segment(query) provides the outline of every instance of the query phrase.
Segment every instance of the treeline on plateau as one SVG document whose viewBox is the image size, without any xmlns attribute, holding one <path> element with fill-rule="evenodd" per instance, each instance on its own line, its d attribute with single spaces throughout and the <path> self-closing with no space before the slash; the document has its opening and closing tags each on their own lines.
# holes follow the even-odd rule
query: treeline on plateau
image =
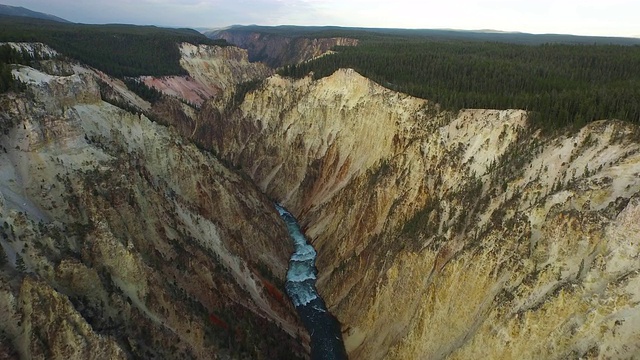
<svg viewBox="0 0 640 360">
<path fill-rule="evenodd" d="M 23 85 L 13 77 L 11 70 L 12 70 L 11 64 L 19 64 L 28 65 L 35 59 L 32 55 L 25 51 L 19 51 L 7 44 L 0 45 L 0 94 L 12 90 L 22 90 Z"/>
<path fill-rule="evenodd" d="M 116 77 L 135 77 L 145 75 L 158 76 L 187 74 L 179 65 L 180 55 L 178 44 L 185 42 L 196 44 L 229 45 L 223 40 L 211 40 L 194 30 L 188 29 L 170 29 L 151 26 L 117 25 L 93 25 L 65 23 L 36 19 L 0 16 L 0 40 L 10 42 L 41 42 L 50 46 L 64 55 L 89 65 Z"/>
<path fill-rule="evenodd" d="M 124 78 L 123 80 L 128 89 L 132 91 L 145 100 L 151 103 L 155 103 L 156 101 L 160 100 L 162 96 L 162 92 L 152 87 L 147 86 L 145 83 L 138 79 L 132 78 Z"/>
<path fill-rule="evenodd" d="M 531 120 L 543 128 L 552 129 L 570 126 L 579 126 L 597 119 L 620 119 L 640 124 L 640 46 L 543 44 L 535 46 L 492 42 L 456 41 L 440 41 L 410 38 L 387 38 L 382 40 L 362 42 L 358 47 L 337 47 L 337 53 L 318 58 L 309 62 L 286 67 L 280 70 L 281 75 L 299 78 L 313 72 L 315 79 L 330 75 L 339 68 L 351 68 L 386 87 L 437 102 L 447 109 L 454 110 L 465 108 L 524 109 L 532 111 Z"/>
</svg>

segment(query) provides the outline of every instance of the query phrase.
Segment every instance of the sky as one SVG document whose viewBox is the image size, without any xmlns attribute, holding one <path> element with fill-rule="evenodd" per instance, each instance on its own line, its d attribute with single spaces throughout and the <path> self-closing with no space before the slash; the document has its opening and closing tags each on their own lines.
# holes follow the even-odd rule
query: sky
<svg viewBox="0 0 640 360">
<path fill-rule="evenodd" d="M 399 0 L 392 1 L 366 0 L 0 0 L 5 5 L 21 6 L 37 11 L 52 14 L 74 22 L 89 23 L 123 23 L 177 27 L 220 28 L 236 24 L 281 25 L 328 25 L 343 26 L 512 31 L 535 33 L 553 33 L 606 36 L 627 36 L 640 37 L 640 0 L 459 0 L 421 1 Z"/>
</svg>

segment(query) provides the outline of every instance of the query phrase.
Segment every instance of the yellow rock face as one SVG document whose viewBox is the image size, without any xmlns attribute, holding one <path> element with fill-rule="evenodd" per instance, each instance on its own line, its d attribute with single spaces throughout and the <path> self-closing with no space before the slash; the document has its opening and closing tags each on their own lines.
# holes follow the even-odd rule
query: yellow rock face
<svg viewBox="0 0 640 360">
<path fill-rule="evenodd" d="M 501 358 L 640 357 L 638 309 L 640 236 L 636 225 L 640 179 L 639 128 L 616 121 L 597 121 L 574 133 L 545 135 L 528 126 L 526 111 L 470 109 L 449 113 L 426 101 L 389 91 L 350 70 L 341 70 L 319 81 L 270 78 L 256 91 L 249 93 L 233 119 L 218 119 L 219 136 L 215 150 L 250 176 L 262 190 L 294 211 L 319 253 L 319 288 L 330 308 L 343 324 L 346 346 L 352 359 Z"/>
<path fill-rule="evenodd" d="M 19 307 L 17 312 L 21 315 L 24 338 L 21 342 L 24 346 L 22 354 L 25 358 L 40 359 L 67 359 L 71 358 L 100 359 L 108 358 L 113 359 L 126 359 L 126 355 L 116 343 L 115 339 L 98 335 L 76 310 L 68 299 L 45 283 L 26 277 L 22 283 L 18 299 Z"/>
<path fill-rule="evenodd" d="M 3 94 L 0 100 L 1 134 L 0 141 L 0 244 L 8 261 L 0 265 L 0 332 L 0 353 L 16 354 L 23 358 L 45 359 L 183 358 L 233 358 L 267 356 L 278 358 L 289 355 L 305 357 L 303 331 L 291 305 L 283 300 L 282 285 L 292 246 L 282 222 L 271 201 L 249 181 L 225 167 L 209 153 L 202 151 L 168 128 L 102 101 L 99 80 L 133 106 L 145 104 L 105 75 L 74 64 L 74 75 L 51 75 L 22 66 L 14 74 L 28 85 L 28 94 Z"/>
<path fill-rule="evenodd" d="M 0 338 L 0 350 L 26 356 L 52 346 L 55 354 L 83 354 L 86 345 L 65 346 L 46 329 L 61 329 L 64 341 L 86 340 L 105 353 L 147 357 L 282 356 L 273 343 L 305 353 L 294 339 L 301 331 L 290 307 L 268 290 L 283 279 L 291 246 L 270 200 L 280 201 L 294 213 L 318 251 L 319 289 L 330 309 L 342 323 L 346 347 L 352 359 L 516 358 L 640 358 L 640 195 L 640 129 L 614 120 L 596 121 L 575 132 L 545 134 L 529 126 L 525 110 L 466 109 L 452 114 L 434 104 L 386 89 L 348 69 L 320 80 L 271 77 L 246 95 L 236 110 L 224 98 L 205 101 L 200 110 L 170 103 L 163 106 L 177 132 L 101 101 L 97 78 L 107 83 L 112 93 L 142 109 L 149 106 L 104 75 L 76 66 L 72 76 L 52 76 L 23 66 L 15 74 L 29 85 L 33 98 L 10 94 L 2 97 L 2 137 L 0 141 L 1 242 L 8 259 L 0 286 L 0 327 L 11 339 Z M 220 50 L 183 46 L 183 60 L 205 79 L 223 72 L 204 59 Z M 234 172 L 208 153 L 198 151 L 185 137 L 211 148 Z M 30 309 L 20 303 L 22 298 L 31 300 Z"/>
<path fill-rule="evenodd" d="M 250 63 L 246 51 L 233 46 L 223 47 L 207 45 L 194 45 L 183 42 L 180 46 L 181 57 L 180 64 L 187 72 L 189 76 L 165 76 L 160 78 L 148 76 L 140 78 L 149 86 L 154 87 L 164 93 L 181 99 L 197 106 L 201 106 L 205 101 L 214 98 L 217 102 L 227 103 L 236 90 L 237 85 L 249 81 L 262 79 L 272 74 L 273 70 L 262 63 Z"/>
</svg>

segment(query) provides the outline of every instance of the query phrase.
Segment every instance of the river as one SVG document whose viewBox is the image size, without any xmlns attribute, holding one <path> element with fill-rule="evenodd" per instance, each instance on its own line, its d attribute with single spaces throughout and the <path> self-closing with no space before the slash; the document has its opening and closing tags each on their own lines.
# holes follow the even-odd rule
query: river
<svg viewBox="0 0 640 360">
<path fill-rule="evenodd" d="M 318 293 L 315 286 L 317 271 L 315 263 L 317 253 L 313 247 L 308 243 L 297 222 L 293 215 L 280 205 L 276 204 L 276 208 L 285 222 L 290 236 L 294 243 L 295 251 L 291 257 L 287 274 L 285 286 L 287 294 L 293 303 L 302 321 L 310 335 L 311 343 L 311 358 L 321 360 L 338 360 L 347 359 L 339 322 L 327 309 L 325 303 Z"/>
</svg>

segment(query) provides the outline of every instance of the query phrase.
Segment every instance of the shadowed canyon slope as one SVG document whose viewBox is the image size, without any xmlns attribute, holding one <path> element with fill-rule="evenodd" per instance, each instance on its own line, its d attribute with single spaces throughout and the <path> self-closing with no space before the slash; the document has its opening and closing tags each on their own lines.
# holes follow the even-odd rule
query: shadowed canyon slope
<svg viewBox="0 0 640 360">
<path fill-rule="evenodd" d="M 640 130 L 635 126 L 614 120 L 594 122 L 576 133 L 545 135 L 527 126 L 526 112 L 519 110 L 464 110 L 457 113 L 442 111 L 434 104 L 387 90 L 349 69 L 317 81 L 270 77 L 258 90 L 248 93 L 239 109 L 230 120 L 217 117 L 215 151 L 249 175 L 263 191 L 283 203 L 297 215 L 318 252 L 319 290 L 344 327 L 346 346 L 352 358 L 512 358 L 621 357 L 638 356 L 640 282 L 638 257 L 640 244 L 637 220 L 640 210 Z"/>
<path fill-rule="evenodd" d="M 248 52 L 249 60 L 262 62 L 274 68 L 280 67 L 286 65 L 300 63 L 323 55 L 329 52 L 336 46 L 356 46 L 358 43 L 358 39 L 342 37 L 315 37 L 313 38 L 301 36 L 295 37 L 242 30 L 240 31 L 232 29 L 212 31 L 204 34 L 213 39 L 223 39 L 234 45 L 247 50 Z"/>
<path fill-rule="evenodd" d="M 1 279 L 0 302 L 4 334 L 0 349 L 47 359 L 49 347 L 59 356 L 80 356 L 95 348 L 96 357 L 188 355 L 201 359 L 216 354 L 284 356 L 273 344 L 291 345 L 300 329 L 290 304 L 283 302 L 280 285 L 292 247 L 269 199 L 283 203 L 297 218 L 318 252 L 318 287 L 329 309 L 342 324 L 346 347 L 351 359 L 498 358 L 630 358 L 640 356 L 640 224 L 640 128 L 614 119 L 594 122 L 575 132 L 546 134 L 528 126 L 526 111 L 474 109 L 451 113 L 428 101 L 393 92 L 346 68 L 320 80 L 294 80 L 274 75 L 248 89 L 238 84 L 251 79 L 227 76 L 257 67 L 214 47 L 192 49 L 184 44 L 182 65 L 193 79 L 216 79 L 219 89 L 234 89 L 218 98 L 213 81 L 197 80 L 204 93 L 201 106 L 191 106 L 179 83 L 168 82 L 163 92 L 173 95 L 151 105 L 126 90 L 121 82 L 84 67 L 68 65 L 74 75 L 58 76 L 22 66 L 13 72 L 29 86 L 26 94 L 3 95 L 2 186 L 3 247 L 9 257 Z M 102 101 L 122 102 L 151 115 L 170 129 Z M 222 72 L 226 61 L 238 65 L 239 72 Z M 195 147 L 188 140 L 213 151 L 214 156 Z M 66 335 L 66 341 L 52 335 L 53 329 Z"/>
<path fill-rule="evenodd" d="M 37 64 L 41 70 L 19 65 L 13 74 L 28 87 L 24 92 L 3 94 L 1 98 L 0 187 L 1 245 L 7 261 L 0 270 L 0 354 L 38 359 L 75 358 L 238 358 L 242 356 L 284 358 L 303 357 L 306 352 L 298 336 L 303 331 L 281 288 L 292 249 L 285 227 L 270 201 L 250 182 L 223 166 L 216 158 L 183 139 L 179 133 L 102 100 L 109 98 L 142 110 L 150 107 L 118 81 L 88 68 L 58 60 L 48 60 Z"/>
</svg>

